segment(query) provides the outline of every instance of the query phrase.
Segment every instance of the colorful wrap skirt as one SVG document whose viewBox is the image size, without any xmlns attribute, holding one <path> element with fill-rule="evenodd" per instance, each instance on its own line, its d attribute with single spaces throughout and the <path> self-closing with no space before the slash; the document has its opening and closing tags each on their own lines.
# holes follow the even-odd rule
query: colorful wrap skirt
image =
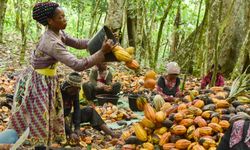
<svg viewBox="0 0 250 150">
<path fill-rule="evenodd" d="M 7 128 L 16 130 L 16 131 L 20 137 L 29 126 L 30 130 L 28 137 L 29 142 L 30 141 L 32 145 L 50 145 L 56 142 L 65 142 L 66 138 L 65 134 L 64 121 L 63 105 L 62 96 L 60 91 L 60 87 L 57 76 L 48 76 L 40 74 L 31 67 L 29 67 L 22 73 L 17 82 L 15 88 L 14 98 L 12 112 Z"/>
</svg>

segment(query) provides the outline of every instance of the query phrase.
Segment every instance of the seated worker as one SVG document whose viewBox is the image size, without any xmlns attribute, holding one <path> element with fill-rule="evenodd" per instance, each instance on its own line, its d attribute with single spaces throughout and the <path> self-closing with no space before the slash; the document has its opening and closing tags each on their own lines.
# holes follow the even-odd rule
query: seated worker
<svg viewBox="0 0 250 150">
<path fill-rule="evenodd" d="M 217 148 L 217 150 L 250 150 L 250 122 L 249 118 L 250 116 L 248 116 L 247 119 L 240 119 L 233 122 L 229 128 L 225 133 L 220 142 Z"/>
<path fill-rule="evenodd" d="M 178 76 L 180 73 L 180 68 L 176 62 L 171 62 L 166 65 L 167 75 L 161 76 L 160 77 L 158 80 L 157 85 L 157 93 L 158 93 L 162 96 L 165 101 L 169 101 L 169 102 L 173 101 L 176 96 L 178 97 L 184 95 L 180 91 L 179 84 L 180 86 L 180 78 L 178 78 Z"/>
<path fill-rule="evenodd" d="M 97 112 L 96 111 L 96 110 L 91 107 L 86 107 L 82 109 L 80 109 L 79 98 L 79 93 L 82 80 L 82 78 L 78 73 L 74 72 L 68 75 L 66 81 L 63 82 L 61 86 L 61 90 L 63 101 L 64 109 L 65 123 L 65 127 L 66 135 L 70 137 L 70 138 L 77 139 L 79 135 L 80 136 L 83 134 L 80 130 L 80 123 L 89 122 L 90 122 L 91 126 L 96 129 L 98 130 L 102 130 L 107 134 L 112 136 L 113 137 L 118 137 L 119 135 L 114 133 L 111 129 L 108 128 L 108 127 Z M 71 126 L 73 122 L 74 126 L 74 132 L 72 132 Z M 71 115 L 71 110 L 73 106 L 74 110 L 72 116 Z"/>
<path fill-rule="evenodd" d="M 207 85 L 209 85 L 212 79 L 213 72 L 214 66 L 213 64 L 210 70 L 206 76 L 202 78 L 204 79 L 201 80 L 201 88 L 204 89 L 205 89 Z M 220 64 L 218 67 L 218 71 L 217 73 L 215 86 L 224 86 L 224 78 L 222 74 L 220 72 L 221 68 Z"/>
<path fill-rule="evenodd" d="M 96 65 L 96 68 L 92 69 L 90 73 L 89 78 L 90 81 L 86 83 L 84 83 L 82 87 L 87 100 L 93 101 L 96 97 L 96 95 L 101 94 L 112 94 L 114 95 L 120 92 L 121 86 L 120 82 L 112 83 L 112 74 L 108 68 L 107 65 L 107 63 L 103 63 L 101 64 Z"/>
</svg>

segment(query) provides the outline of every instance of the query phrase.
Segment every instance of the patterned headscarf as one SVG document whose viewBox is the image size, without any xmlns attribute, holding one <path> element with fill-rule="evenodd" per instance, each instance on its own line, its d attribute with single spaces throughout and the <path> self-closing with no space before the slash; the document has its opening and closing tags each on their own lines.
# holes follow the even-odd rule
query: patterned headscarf
<svg viewBox="0 0 250 150">
<path fill-rule="evenodd" d="M 175 62 L 171 62 L 166 65 L 167 73 L 170 74 L 180 74 L 180 69 L 179 65 Z"/>
<path fill-rule="evenodd" d="M 48 23 L 47 19 L 52 17 L 57 7 L 59 7 L 59 4 L 52 2 L 42 2 L 38 3 L 34 6 L 33 11 L 33 19 L 40 23 L 41 24 L 45 26 L 49 24 Z"/>
<path fill-rule="evenodd" d="M 70 87 L 81 87 L 82 80 L 82 76 L 76 72 L 73 72 L 69 74 L 66 78 L 66 79 L 62 85 L 62 90 L 65 90 Z"/>
</svg>

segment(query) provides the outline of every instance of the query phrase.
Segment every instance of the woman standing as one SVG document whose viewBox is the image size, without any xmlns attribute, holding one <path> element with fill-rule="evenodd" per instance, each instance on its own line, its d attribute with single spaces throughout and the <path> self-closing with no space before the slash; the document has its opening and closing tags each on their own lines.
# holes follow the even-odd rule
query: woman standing
<svg viewBox="0 0 250 150">
<path fill-rule="evenodd" d="M 43 25 L 47 28 L 45 32 L 42 36 L 36 48 L 32 53 L 31 62 L 31 66 L 26 69 L 20 77 L 17 83 L 14 96 L 14 102 L 12 112 L 8 126 L 9 129 L 13 129 L 17 132 L 19 136 L 29 127 L 30 131 L 28 139 L 29 138 L 34 145 L 40 144 L 49 145 L 54 142 L 59 142 L 65 140 L 64 116 L 63 111 L 63 103 L 60 88 L 56 74 L 56 63 L 60 62 L 77 71 L 82 71 L 104 61 L 104 55 L 110 52 L 112 47 L 112 41 L 108 40 L 103 44 L 102 49 L 93 55 L 86 58 L 78 59 L 67 51 L 66 46 L 73 47 L 79 49 L 86 49 L 88 40 L 81 40 L 72 38 L 62 31 L 66 28 L 67 23 L 63 9 L 57 3 L 49 2 L 42 2 L 35 5 L 33 9 L 33 19 Z"/>
</svg>

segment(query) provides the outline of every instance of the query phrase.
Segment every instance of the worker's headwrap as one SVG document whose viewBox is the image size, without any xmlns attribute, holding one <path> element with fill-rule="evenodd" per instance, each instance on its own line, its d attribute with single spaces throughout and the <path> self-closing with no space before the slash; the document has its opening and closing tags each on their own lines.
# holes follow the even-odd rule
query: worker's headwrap
<svg viewBox="0 0 250 150">
<path fill-rule="evenodd" d="M 65 90 L 70 87 L 79 87 L 80 89 L 82 81 L 82 76 L 76 72 L 73 72 L 71 73 L 67 76 L 65 81 L 63 82 L 62 86 L 62 90 Z"/>
<path fill-rule="evenodd" d="M 179 65 L 175 62 L 169 62 L 166 66 L 167 74 L 180 74 L 180 69 Z"/>
<path fill-rule="evenodd" d="M 55 11 L 58 6 L 59 8 L 59 4 L 52 2 L 41 2 L 39 3 L 38 3 L 34 6 L 33 11 L 33 19 L 40 23 L 41 24 L 45 26 L 49 24 L 48 23 L 47 19 L 53 17 Z"/>
</svg>

